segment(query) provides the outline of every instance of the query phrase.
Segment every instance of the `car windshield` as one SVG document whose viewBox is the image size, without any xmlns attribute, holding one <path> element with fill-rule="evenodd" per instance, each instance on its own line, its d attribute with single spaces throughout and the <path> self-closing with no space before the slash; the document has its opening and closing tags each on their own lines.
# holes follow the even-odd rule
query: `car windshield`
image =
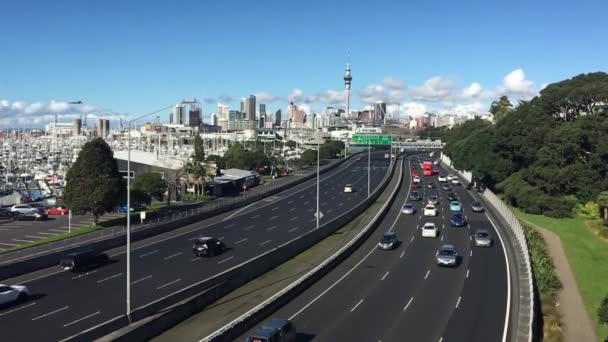
<svg viewBox="0 0 608 342">
<path fill-rule="evenodd" d="M 406 204 L 405 206 L 404 204 L 404 209 L 411 209 L 413 206 L 410 204 Z"/>
<path fill-rule="evenodd" d="M 488 233 L 484 232 L 478 232 L 477 235 L 477 237 L 484 238 L 488 237 Z"/>
<path fill-rule="evenodd" d="M 394 239 L 394 235 L 384 235 L 382 238 L 382 242 L 392 242 Z"/>
<path fill-rule="evenodd" d="M 439 251 L 439 255 L 446 256 L 453 256 L 455 251 L 451 250 L 444 249 Z"/>
</svg>

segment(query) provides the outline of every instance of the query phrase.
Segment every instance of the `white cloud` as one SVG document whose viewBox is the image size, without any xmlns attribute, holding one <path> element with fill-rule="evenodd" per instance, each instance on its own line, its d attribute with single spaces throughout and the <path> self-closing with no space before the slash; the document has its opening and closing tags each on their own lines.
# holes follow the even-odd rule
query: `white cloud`
<svg viewBox="0 0 608 342">
<path fill-rule="evenodd" d="M 469 86 L 463 89 L 462 94 L 463 97 L 468 98 L 472 98 L 477 97 L 481 94 L 483 89 L 481 85 L 479 83 L 475 82 Z"/>
<path fill-rule="evenodd" d="M 70 106 L 67 102 L 58 102 L 54 100 L 52 100 L 48 106 L 48 110 L 54 113 L 57 113 L 64 112 L 71 107 Z"/>
<path fill-rule="evenodd" d="M 34 103 L 26 106 L 23 111 L 24 111 L 24 114 L 28 115 L 35 114 L 41 111 L 44 107 L 42 103 Z"/>
<path fill-rule="evenodd" d="M 416 101 L 424 101 L 435 102 L 444 100 L 450 98 L 457 87 L 457 83 L 450 79 L 440 76 L 436 76 L 427 80 L 422 86 L 413 88 L 410 89 L 409 94 L 412 99 Z"/>
<path fill-rule="evenodd" d="M 481 102 L 471 102 L 473 103 L 457 104 L 450 106 L 446 106 L 437 111 L 441 114 L 468 115 L 475 114 L 483 114 L 487 113 L 488 109 L 488 105 Z"/>
<path fill-rule="evenodd" d="M 219 98 L 220 101 L 225 103 L 232 102 L 234 100 L 233 97 L 232 97 L 228 95 L 221 95 Z"/>
<path fill-rule="evenodd" d="M 279 97 L 269 92 L 260 92 L 255 94 L 256 100 L 259 103 L 272 103 L 280 99 L 279 98 Z"/>
<path fill-rule="evenodd" d="M 373 84 L 368 86 L 359 92 L 359 97 L 363 103 L 374 103 L 378 101 L 384 101 L 386 97 L 386 90 L 384 86 L 376 84 Z"/>
<path fill-rule="evenodd" d="M 387 105 L 387 113 L 391 114 L 395 118 L 403 118 L 408 116 L 417 117 L 421 116 L 428 111 L 427 105 L 421 103 L 415 102 L 407 102 L 409 103 L 404 103 L 400 105 L 394 104 Z"/>
<path fill-rule="evenodd" d="M 504 77 L 502 85 L 499 89 L 499 93 L 509 95 L 522 99 L 528 99 L 532 97 L 538 92 L 534 90 L 534 82 L 530 80 L 526 79 L 524 71 L 521 69 L 514 70 Z"/>
<path fill-rule="evenodd" d="M 329 89 L 331 90 L 326 90 L 318 93 L 312 96 L 308 96 L 305 100 L 306 103 L 321 103 L 326 105 L 330 105 L 341 104 L 345 103 L 345 95 L 344 91 L 335 90 Z"/>
<path fill-rule="evenodd" d="M 301 102 L 304 98 L 304 94 L 302 90 L 297 88 L 294 88 L 288 97 L 288 101 L 296 103 L 297 102 Z"/>
<path fill-rule="evenodd" d="M 405 88 L 405 84 L 402 80 L 395 78 L 391 76 L 386 76 L 383 82 L 383 86 L 389 89 L 399 90 L 403 90 Z"/>
</svg>

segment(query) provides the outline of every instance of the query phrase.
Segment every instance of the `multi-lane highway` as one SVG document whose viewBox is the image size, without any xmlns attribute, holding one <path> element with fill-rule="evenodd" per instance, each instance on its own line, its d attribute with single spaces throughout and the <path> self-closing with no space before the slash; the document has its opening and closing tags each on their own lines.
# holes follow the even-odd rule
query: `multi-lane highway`
<svg viewBox="0 0 608 342">
<path fill-rule="evenodd" d="M 184 233 L 138 246 L 132 250 L 131 280 L 132 292 L 132 308 L 137 308 L 242 263 L 316 227 L 314 214 L 316 209 L 316 182 L 308 182 L 303 186 L 298 186 L 280 194 L 277 200 L 263 201 L 238 211 L 224 220 L 209 226 L 192 225 L 192 229 Z M 27 282 L 33 297 L 30 301 L 0 311 L 1 340 L 14 341 L 47 341 L 64 339 L 122 314 L 125 310 L 125 253 L 120 253 L 112 256 L 112 263 L 87 273 L 55 272 Z M 322 176 L 320 199 L 323 215 L 321 223 L 342 214 L 359 203 L 367 196 L 367 160 L 364 155 L 362 161 L 352 160 Z M 229 248 L 227 252 L 212 258 L 198 258 L 192 255 L 192 240 L 202 236 L 214 236 L 224 241 Z M 372 189 L 377 186 L 388 170 L 389 160 L 384 158 L 384 153 L 373 153 L 371 163 Z M 343 193 L 345 184 L 352 184 L 355 191 L 351 193 Z M 20 279 L 15 279 L 8 283 L 18 283 Z"/>
<path fill-rule="evenodd" d="M 446 197 L 447 192 L 439 187 L 431 190 L 425 186 L 432 177 L 423 177 L 423 189 L 410 189 L 410 173 L 411 167 L 407 167 L 403 184 L 390 210 L 372 236 L 352 255 L 335 269 L 277 312 L 271 317 L 292 319 L 298 331 L 298 341 L 449 341 L 502 341 L 507 316 L 508 280 L 505 255 L 499 234 L 485 213 L 474 213 L 471 209 L 472 195 L 462 186 L 454 186 L 454 190 L 462 204 L 469 225 L 465 227 L 451 227 L 449 202 Z M 435 263 L 436 253 L 443 243 L 453 244 L 462 258 L 457 268 L 440 268 Z M 390 251 L 377 250 L 376 243 L 387 230 L 396 232 L 401 242 L 400 247 Z M 478 229 L 487 229 L 495 239 L 492 248 L 473 247 L 472 234 Z M 440 200 L 436 217 L 422 217 L 422 208 L 430 194 L 437 194 Z M 422 238 L 420 228 L 426 222 L 434 222 L 440 229 L 439 238 Z M 402 215 L 401 209 L 405 202 L 414 203 L 417 209 L 415 215 Z M 410 191 L 420 191 L 424 201 L 412 202 L 408 199 Z M 408 166 L 417 164 L 407 160 Z M 433 181 L 440 186 L 435 176 Z"/>
</svg>

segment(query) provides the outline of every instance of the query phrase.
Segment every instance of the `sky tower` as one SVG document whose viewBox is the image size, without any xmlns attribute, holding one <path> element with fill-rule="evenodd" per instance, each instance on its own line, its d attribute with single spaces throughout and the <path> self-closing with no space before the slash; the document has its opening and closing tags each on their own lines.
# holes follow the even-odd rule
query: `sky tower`
<svg viewBox="0 0 608 342">
<path fill-rule="evenodd" d="M 348 58 L 344 77 L 346 94 L 346 102 L 345 115 L 346 117 L 350 117 L 350 99 L 351 83 L 352 79 L 350 67 L 349 62 L 349 58 Z"/>
</svg>

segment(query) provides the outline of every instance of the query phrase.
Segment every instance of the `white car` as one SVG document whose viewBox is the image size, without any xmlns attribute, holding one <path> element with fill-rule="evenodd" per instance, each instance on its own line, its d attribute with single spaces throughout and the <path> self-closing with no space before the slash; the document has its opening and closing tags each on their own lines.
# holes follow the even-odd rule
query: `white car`
<svg viewBox="0 0 608 342">
<path fill-rule="evenodd" d="M 435 225 L 435 224 L 431 222 L 428 222 L 424 224 L 424 225 L 421 229 L 422 237 L 431 237 L 435 238 L 439 235 L 439 231 Z"/>
<path fill-rule="evenodd" d="M 451 174 L 449 175 L 448 175 L 446 179 L 448 181 L 450 181 L 455 177 L 451 175 Z"/>
<path fill-rule="evenodd" d="M 429 203 L 425 206 L 423 214 L 425 216 L 435 216 L 437 215 L 437 211 L 435 205 Z"/>
<path fill-rule="evenodd" d="M 29 295 L 29 292 L 26 286 L 14 285 L 4 285 L 0 284 L 0 305 L 18 302 L 22 302 L 28 299 Z"/>
<path fill-rule="evenodd" d="M 352 193 L 353 191 L 352 185 L 350 184 L 346 184 L 346 186 L 344 188 L 344 193 Z"/>
<path fill-rule="evenodd" d="M 413 182 L 416 183 L 420 183 L 421 180 L 419 176 L 415 176 L 414 178 L 413 176 Z"/>
<path fill-rule="evenodd" d="M 460 182 L 458 178 L 454 177 L 451 181 L 452 185 L 460 185 Z"/>
<path fill-rule="evenodd" d="M 445 175 L 441 175 L 439 176 L 438 177 L 438 181 L 441 182 L 447 182 L 447 179 Z"/>
</svg>

